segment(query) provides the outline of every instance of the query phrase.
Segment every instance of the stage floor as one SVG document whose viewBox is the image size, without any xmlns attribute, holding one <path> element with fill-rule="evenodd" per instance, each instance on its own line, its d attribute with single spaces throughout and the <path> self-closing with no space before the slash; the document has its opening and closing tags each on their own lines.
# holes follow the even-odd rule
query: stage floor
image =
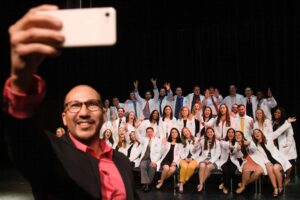
<svg viewBox="0 0 300 200">
<path fill-rule="evenodd" d="M 272 188 L 268 181 L 268 177 L 264 177 L 262 180 L 262 190 L 261 194 L 255 194 L 255 185 L 253 184 L 248 186 L 244 193 L 239 195 L 234 194 L 225 195 L 218 189 L 219 177 L 210 177 L 207 182 L 205 190 L 198 194 L 195 190 L 196 185 L 197 177 L 193 177 L 192 180 L 185 185 L 185 190 L 183 194 L 177 193 L 179 192 L 174 193 L 173 184 L 172 180 L 168 180 L 164 186 L 159 190 L 153 188 L 150 192 L 146 193 L 139 190 L 138 192 L 143 199 L 144 200 L 171 200 L 175 199 L 182 200 L 192 200 L 225 199 L 223 200 L 233 199 L 242 200 L 257 199 L 261 200 L 274 199 L 272 196 Z M 32 200 L 33 198 L 30 187 L 26 180 L 22 177 L 18 171 L 11 167 L 0 167 L 0 200 Z M 300 199 L 300 181 L 293 176 L 293 180 L 287 188 L 285 194 L 276 199 L 282 199 L 293 200 Z M 140 187 L 137 182 L 137 188 Z"/>
</svg>

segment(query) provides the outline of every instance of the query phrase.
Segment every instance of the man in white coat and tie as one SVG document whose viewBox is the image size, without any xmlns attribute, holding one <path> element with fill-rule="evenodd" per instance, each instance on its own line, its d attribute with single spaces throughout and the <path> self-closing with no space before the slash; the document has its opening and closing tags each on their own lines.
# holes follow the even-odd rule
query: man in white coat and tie
<svg viewBox="0 0 300 200">
<path fill-rule="evenodd" d="M 250 141 L 252 141 L 252 132 L 254 123 L 252 118 L 246 115 L 246 110 L 245 105 L 241 104 L 240 104 L 238 108 L 239 110 L 239 115 L 236 119 L 235 126 L 235 130 L 238 130 L 243 132 L 246 139 Z"/>
<path fill-rule="evenodd" d="M 149 119 L 150 115 L 151 112 L 156 109 L 156 107 L 158 100 L 159 94 L 156 83 L 156 80 L 152 78 L 151 80 L 153 87 L 154 98 L 150 98 L 152 97 L 152 95 L 150 91 L 146 91 L 145 94 L 145 99 L 140 96 L 138 90 L 138 86 L 139 82 L 138 81 L 134 81 L 134 89 L 135 87 L 134 93 L 137 100 L 141 105 L 142 113 L 142 118 L 145 119 Z"/>
</svg>

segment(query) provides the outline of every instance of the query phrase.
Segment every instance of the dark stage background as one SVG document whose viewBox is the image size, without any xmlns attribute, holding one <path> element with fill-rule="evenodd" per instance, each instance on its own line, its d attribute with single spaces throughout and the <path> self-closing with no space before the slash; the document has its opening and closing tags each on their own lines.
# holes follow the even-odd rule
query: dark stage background
<svg viewBox="0 0 300 200">
<path fill-rule="evenodd" d="M 87 1 L 82 0 L 82 6 L 87 7 L 91 3 L 93 7 L 102 6 L 114 6 L 117 11 L 117 27 L 118 41 L 114 47 L 65 49 L 61 57 L 48 59 L 43 64 L 39 72 L 48 83 L 48 90 L 44 115 L 45 127 L 53 131 L 61 125 L 60 114 L 65 93 L 72 87 L 82 83 L 91 85 L 98 89 L 104 98 L 111 98 L 117 95 L 122 102 L 127 98 L 129 91 L 133 89 L 132 80 L 140 80 L 140 90 L 143 95 L 144 89 L 151 89 L 149 79 L 153 77 L 158 78 L 159 87 L 167 81 L 172 83 L 172 90 L 178 85 L 183 87 L 185 95 L 190 93 L 194 84 L 199 84 L 203 92 L 209 84 L 219 88 L 223 97 L 228 96 L 228 86 L 235 83 L 238 87 L 238 92 L 243 94 L 245 86 L 250 86 L 255 90 L 266 90 L 270 86 L 279 105 L 285 108 L 289 116 L 296 116 L 299 121 L 293 124 L 296 141 L 300 140 L 299 134 L 300 126 L 299 99 L 300 29 L 300 18 L 299 14 L 300 2 L 296 0 L 282 1 L 263 1 L 259 0 L 245 1 L 217 1 L 207 0 L 174 2 L 176 1 L 107 0 L 103 1 L 99 0 Z M 63 8 L 68 7 L 79 7 L 78 0 L 60 1 L 20 1 L 12 0 L 5 6 L 1 6 L 1 34 L 1 73 L 1 86 L 9 73 L 9 47 L 7 30 L 9 26 L 24 14 L 30 7 L 38 5 L 43 2 L 56 4 Z M 298 143 L 298 153 L 300 148 Z"/>
</svg>

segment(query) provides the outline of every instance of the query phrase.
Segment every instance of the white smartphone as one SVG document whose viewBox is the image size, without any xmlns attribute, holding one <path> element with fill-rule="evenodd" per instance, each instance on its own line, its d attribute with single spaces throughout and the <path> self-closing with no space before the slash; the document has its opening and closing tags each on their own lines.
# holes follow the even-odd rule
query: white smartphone
<svg viewBox="0 0 300 200">
<path fill-rule="evenodd" d="M 61 45 L 64 47 L 76 47 L 99 46 L 110 46 L 116 44 L 116 10 L 112 7 L 102 7 L 100 8 L 91 8 L 69 9 L 64 9 L 52 11 L 39 11 L 38 14 L 45 14 L 53 16 L 59 18 L 62 22 L 63 26 L 61 30 L 65 37 L 65 42 Z"/>
</svg>

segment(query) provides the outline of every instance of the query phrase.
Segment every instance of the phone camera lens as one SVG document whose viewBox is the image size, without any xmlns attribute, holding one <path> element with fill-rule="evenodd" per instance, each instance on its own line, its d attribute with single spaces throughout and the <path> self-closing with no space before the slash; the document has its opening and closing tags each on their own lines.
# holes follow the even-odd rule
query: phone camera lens
<svg viewBox="0 0 300 200">
<path fill-rule="evenodd" d="M 105 13 L 105 16 L 108 17 L 110 16 L 110 13 Z"/>
</svg>

